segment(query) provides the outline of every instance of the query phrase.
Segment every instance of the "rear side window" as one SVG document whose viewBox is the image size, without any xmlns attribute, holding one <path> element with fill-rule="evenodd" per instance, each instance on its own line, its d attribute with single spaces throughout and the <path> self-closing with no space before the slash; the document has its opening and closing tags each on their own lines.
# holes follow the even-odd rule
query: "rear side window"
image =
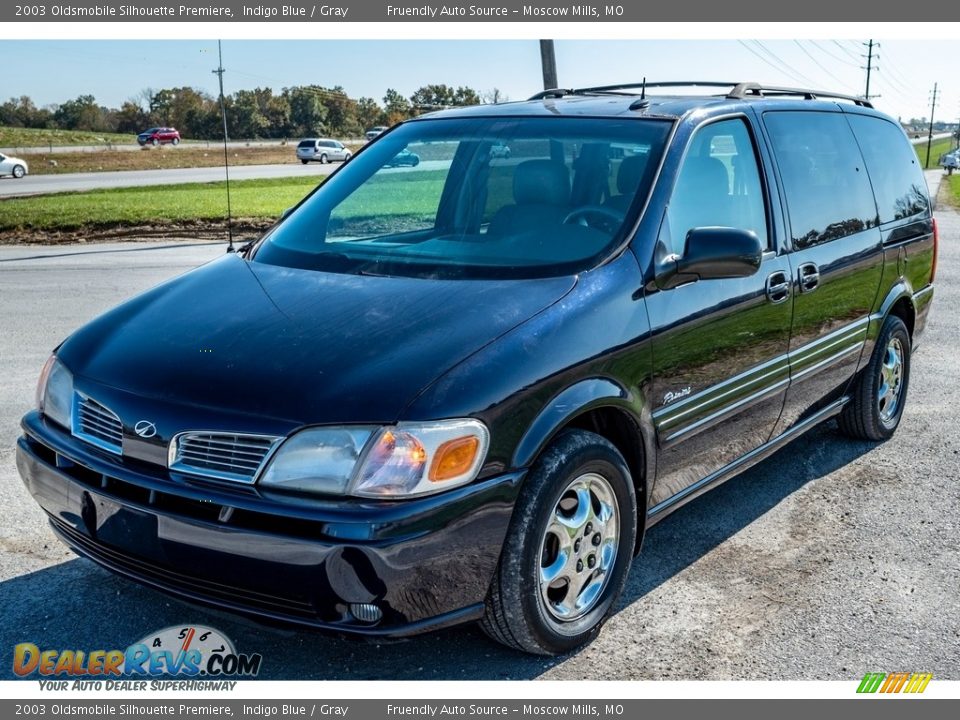
<svg viewBox="0 0 960 720">
<path fill-rule="evenodd" d="M 308 140 L 304 140 L 299 143 L 298 148 L 305 149 L 314 147 L 314 141 Z"/>
<path fill-rule="evenodd" d="M 910 217 L 927 211 L 929 207 L 925 180 L 916 154 L 899 127 L 881 118 L 859 115 L 848 115 L 850 124 L 858 141 L 869 172 L 877 202 L 880 222 L 885 223 Z"/>
<path fill-rule="evenodd" d="M 764 247 L 768 246 L 766 206 L 756 155 L 749 131 L 743 119 L 718 121 L 698 129 L 691 140 L 674 188 L 667 214 L 667 222 L 659 238 L 670 254 L 683 255 L 687 233 L 694 228 L 712 226 L 732 227 L 755 231 Z"/>
<path fill-rule="evenodd" d="M 794 244 L 799 249 L 839 239 L 863 231 L 878 224 L 877 211 L 866 167 L 852 132 L 843 113 L 798 112 L 769 112 L 764 114 L 764 121 L 770 135 L 786 196 Z"/>
</svg>

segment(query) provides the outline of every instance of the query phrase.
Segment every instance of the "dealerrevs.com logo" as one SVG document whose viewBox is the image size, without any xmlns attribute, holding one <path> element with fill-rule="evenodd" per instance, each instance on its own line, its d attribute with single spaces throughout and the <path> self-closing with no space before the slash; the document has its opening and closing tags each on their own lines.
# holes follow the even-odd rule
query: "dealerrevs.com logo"
<svg viewBox="0 0 960 720">
<path fill-rule="evenodd" d="M 908 694 L 918 694 L 923 693 L 933 676 L 929 673 L 917 673 L 897 672 L 888 674 L 884 673 L 866 673 L 857 689 L 856 693 L 874 694 L 872 693 L 891 694 L 903 693 Z"/>
<path fill-rule="evenodd" d="M 102 650 L 42 649 L 37 644 L 26 642 L 14 646 L 13 671 L 19 677 L 39 676 L 44 679 L 65 678 L 76 680 L 103 681 L 107 684 L 101 689 L 136 690 L 146 689 L 146 681 L 137 678 L 170 678 L 209 679 L 231 677 L 255 677 L 260 671 L 262 656 L 257 653 L 250 654 L 238 653 L 231 640 L 218 630 L 201 626 L 172 626 L 151 634 L 123 649 Z M 65 679 L 49 689 L 67 689 Z M 211 689 L 208 682 L 196 689 Z"/>
</svg>

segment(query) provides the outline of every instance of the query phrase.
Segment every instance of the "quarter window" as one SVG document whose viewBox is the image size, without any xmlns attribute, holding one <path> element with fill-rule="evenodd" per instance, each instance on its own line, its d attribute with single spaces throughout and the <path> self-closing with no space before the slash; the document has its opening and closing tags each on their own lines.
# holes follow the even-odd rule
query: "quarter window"
<svg viewBox="0 0 960 720">
<path fill-rule="evenodd" d="M 794 245 L 798 248 L 805 248 L 851 235 L 878 225 L 877 210 L 865 165 L 844 114 L 807 111 L 791 112 L 769 112 L 764 114 L 764 121 L 770 135 L 785 192 Z"/>
<path fill-rule="evenodd" d="M 698 130 L 691 141 L 677 179 L 667 213 L 667 221 L 660 239 L 668 253 L 680 255 L 684 252 L 687 233 L 693 228 L 715 226 L 740 228 L 755 231 L 764 247 L 768 246 L 766 203 L 754 146 L 744 120 L 736 119 L 712 123 Z"/>
<path fill-rule="evenodd" d="M 902 130 L 891 122 L 875 117 L 850 114 L 849 122 L 858 141 L 870 175 L 878 207 L 880 223 L 884 223 L 905 218 L 926 211 L 929 207 L 925 180 L 916 154 L 909 144 Z"/>
</svg>

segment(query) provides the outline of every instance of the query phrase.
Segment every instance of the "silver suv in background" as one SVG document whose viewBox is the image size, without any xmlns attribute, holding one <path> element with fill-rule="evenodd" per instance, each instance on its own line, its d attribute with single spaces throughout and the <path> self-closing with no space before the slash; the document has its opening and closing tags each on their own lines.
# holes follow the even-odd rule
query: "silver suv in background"
<svg viewBox="0 0 960 720">
<path fill-rule="evenodd" d="M 323 164 L 335 161 L 347 161 L 352 155 L 348 148 L 337 140 L 308 138 L 301 141 L 298 145 L 296 151 L 297 158 L 304 164 L 313 161 L 318 161 Z"/>
</svg>

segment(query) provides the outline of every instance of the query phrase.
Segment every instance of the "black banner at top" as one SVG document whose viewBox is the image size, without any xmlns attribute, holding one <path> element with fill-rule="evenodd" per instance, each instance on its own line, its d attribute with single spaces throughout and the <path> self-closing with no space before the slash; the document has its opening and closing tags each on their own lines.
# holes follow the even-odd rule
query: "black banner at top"
<svg viewBox="0 0 960 720">
<path fill-rule="evenodd" d="M 0 5 L 0 22 L 313 22 L 578 22 L 686 22 L 827 21 L 831 22 L 904 21 L 917 20 L 916 7 L 908 4 L 870 4 L 848 0 L 808 0 L 802 3 L 778 3 L 767 0 L 688 0 L 682 4 L 631 0 L 578 3 L 559 0 L 482 0 L 466 3 L 407 0 L 343 0 L 331 3 L 263 0 L 259 1 L 169 2 L 165 0 L 76 0 L 72 1 L 28 0 L 24 2 Z M 954 0 L 929 0 L 923 7 L 924 17 L 946 22 L 960 19 L 960 4 Z"/>
</svg>

